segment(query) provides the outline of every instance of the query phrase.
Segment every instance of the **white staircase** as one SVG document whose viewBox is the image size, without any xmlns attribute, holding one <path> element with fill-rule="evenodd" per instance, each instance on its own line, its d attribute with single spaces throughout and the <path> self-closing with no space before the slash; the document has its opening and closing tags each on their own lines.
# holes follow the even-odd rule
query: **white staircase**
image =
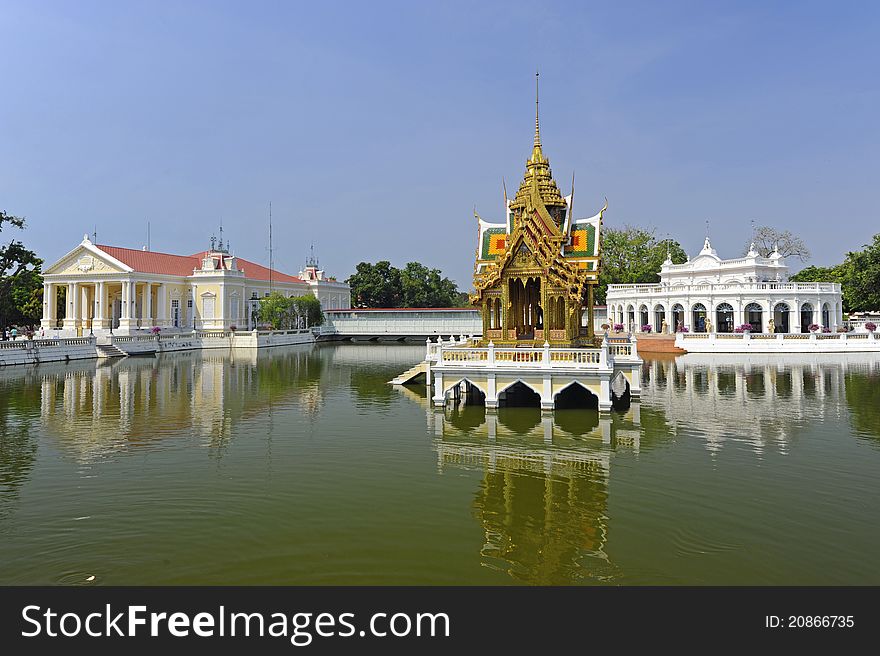
<svg viewBox="0 0 880 656">
<path fill-rule="evenodd" d="M 389 384 L 399 385 L 403 385 L 413 381 L 417 377 L 421 375 L 427 375 L 428 369 L 428 364 L 425 360 L 417 364 L 393 379 Z"/>
<path fill-rule="evenodd" d="M 115 345 L 111 344 L 97 344 L 96 349 L 98 358 L 105 358 L 126 357 L 127 353 Z"/>
</svg>

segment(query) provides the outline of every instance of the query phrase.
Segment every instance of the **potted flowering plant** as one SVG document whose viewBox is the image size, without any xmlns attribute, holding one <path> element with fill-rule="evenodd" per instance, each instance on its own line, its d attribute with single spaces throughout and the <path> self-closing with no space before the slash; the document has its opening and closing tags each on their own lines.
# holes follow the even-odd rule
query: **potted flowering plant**
<svg viewBox="0 0 880 656">
<path fill-rule="evenodd" d="M 819 325 L 814 323 L 815 324 L 810 324 L 808 328 L 810 332 L 814 333 L 821 329 Z"/>
<path fill-rule="evenodd" d="M 870 322 L 865 322 L 865 327 L 868 332 L 873 333 L 876 331 L 877 327 L 876 323 Z"/>
<path fill-rule="evenodd" d="M 622 332 L 624 328 L 623 324 L 619 323 L 615 323 L 613 326 L 613 330 L 618 333 Z"/>
<path fill-rule="evenodd" d="M 734 329 L 734 332 L 739 334 L 744 333 L 750 333 L 753 328 L 752 324 L 748 323 L 739 326 Z"/>
<path fill-rule="evenodd" d="M 641 327 L 641 332 L 647 333 L 651 333 L 652 331 L 652 327 L 650 324 L 646 324 Z"/>
<path fill-rule="evenodd" d="M 151 332 L 154 336 L 158 336 L 161 330 L 159 326 L 154 326 L 151 328 Z"/>
<path fill-rule="evenodd" d="M 607 331 L 610 329 L 610 325 L 608 323 L 604 323 L 600 326 L 603 331 Z"/>
<path fill-rule="evenodd" d="M 234 331 L 233 332 L 237 331 L 237 325 L 234 324 L 230 326 L 230 331 Z"/>
<path fill-rule="evenodd" d="M 686 326 L 679 326 L 676 330 L 676 332 L 687 333 L 689 333 L 689 328 Z"/>
<path fill-rule="evenodd" d="M 832 332 L 830 327 L 823 327 L 822 329 L 822 333 L 830 333 Z"/>
</svg>

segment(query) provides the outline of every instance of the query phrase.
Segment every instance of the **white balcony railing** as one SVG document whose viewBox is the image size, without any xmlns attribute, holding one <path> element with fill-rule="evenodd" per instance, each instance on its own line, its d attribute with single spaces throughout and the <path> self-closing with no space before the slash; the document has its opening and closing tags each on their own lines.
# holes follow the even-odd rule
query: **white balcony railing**
<svg viewBox="0 0 880 656">
<path fill-rule="evenodd" d="M 553 348 L 548 345 L 541 347 L 495 347 L 491 344 L 487 347 L 471 347 L 468 340 L 456 342 L 453 338 L 448 342 L 432 342 L 429 338 L 427 342 L 426 359 L 434 366 L 472 368 L 513 368 L 606 369 L 612 367 L 615 360 L 622 362 L 639 360 L 635 338 L 626 341 L 604 342 L 600 348 Z"/>
<path fill-rule="evenodd" d="M 762 282 L 760 283 L 716 283 L 676 285 L 654 283 L 642 284 L 612 284 L 608 286 L 608 293 L 609 297 L 617 293 L 635 292 L 642 295 L 669 295 L 687 293 L 750 293 L 772 291 L 803 293 L 840 293 L 840 283 L 820 282 L 799 283 L 783 282 Z"/>
</svg>

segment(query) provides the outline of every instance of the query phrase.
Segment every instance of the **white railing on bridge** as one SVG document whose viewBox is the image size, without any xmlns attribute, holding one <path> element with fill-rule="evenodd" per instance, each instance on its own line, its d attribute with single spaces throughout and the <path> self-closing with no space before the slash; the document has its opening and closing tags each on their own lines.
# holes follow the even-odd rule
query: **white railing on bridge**
<svg viewBox="0 0 880 656">
<path fill-rule="evenodd" d="M 440 335 L 466 333 L 476 334 L 482 332 L 482 318 L 479 310 L 471 308 L 428 308 L 406 309 L 397 308 L 365 309 L 352 308 L 344 310 L 334 310 L 324 311 L 327 323 L 320 333 L 325 334 L 334 333 L 343 336 L 393 336 Z"/>
</svg>

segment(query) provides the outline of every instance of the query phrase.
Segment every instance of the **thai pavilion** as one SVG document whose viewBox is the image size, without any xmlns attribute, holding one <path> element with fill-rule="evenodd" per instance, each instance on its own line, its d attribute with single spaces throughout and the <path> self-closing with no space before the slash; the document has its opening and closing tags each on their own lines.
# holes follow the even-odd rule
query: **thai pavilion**
<svg viewBox="0 0 880 656">
<path fill-rule="evenodd" d="M 114 330 L 118 335 L 159 326 L 162 330 L 225 329 L 235 326 L 240 329 L 252 329 L 256 322 L 256 310 L 260 299 L 276 291 L 288 296 L 316 295 L 324 309 L 344 309 L 350 307 L 350 291 L 348 285 L 327 277 L 314 260 L 309 261 L 299 276 L 288 275 L 236 256 L 222 241 L 211 240 L 211 248 L 191 255 L 179 255 L 95 244 L 85 235 L 81 243 L 44 271 L 44 305 L 41 326 L 47 330 L 61 329 L 65 335 L 101 334 Z M 58 312 L 58 289 L 66 289 L 64 309 Z"/>
<path fill-rule="evenodd" d="M 475 294 L 470 299 L 482 312 L 484 341 L 500 345 L 517 344 L 539 346 L 547 342 L 553 346 L 571 346 L 592 344 L 594 333 L 592 306 L 599 272 L 599 236 L 604 208 L 592 218 L 572 219 L 573 193 L 563 198 L 552 175 L 548 159 L 542 152 L 536 97 L 536 112 L 533 151 L 527 162 L 525 175 L 513 200 L 508 199 L 505 191 L 505 222 L 490 223 L 477 216 L 478 238 L 474 275 Z M 586 327 L 580 321 L 586 310 Z"/>
<path fill-rule="evenodd" d="M 842 324 L 841 285 L 829 282 L 787 283 L 788 268 L 782 255 L 777 250 L 763 258 L 753 244 L 744 257 L 725 260 L 721 259 L 707 236 L 700 254 L 682 264 L 674 264 L 668 256 L 660 271 L 660 282 L 655 284 L 609 284 L 607 299 L 609 321 L 621 325 L 629 332 L 639 332 L 648 327 L 654 332 L 674 331 L 731 333 L 739 327 L 749 323 L 752 332 L 806 333 L 813 324 L 834 331 Z"/>
</svg>

